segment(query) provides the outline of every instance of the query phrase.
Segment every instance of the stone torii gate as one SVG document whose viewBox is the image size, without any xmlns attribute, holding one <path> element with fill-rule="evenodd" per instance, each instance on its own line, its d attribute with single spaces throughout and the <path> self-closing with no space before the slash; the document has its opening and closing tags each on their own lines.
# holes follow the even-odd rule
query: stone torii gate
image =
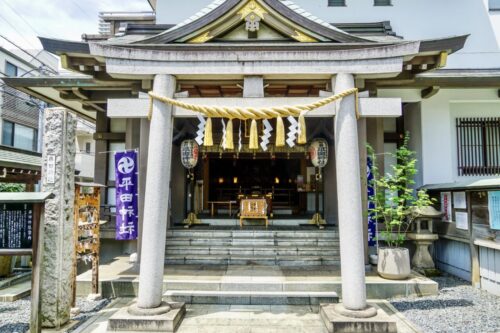
<svg viewBox="0 0 500 333">
<path fill-rule="evenodd" d="M 360 157 L 360 146 L 365 142 L 359 142 L 358 122 L 364 122 L 367 117 L 397 117 L 401 115 L 401 100 L 397 98 L 359 98 L 360 119 L 358 121 L 355 109 L 355 95 L 350 95 L 335 104 L 310 113 L 315 116 L 331 116 L 334 122 L 337 183 L 338 199 L 338 216 L 340 243 L 342 290 L 342 304 L 335 306 L 335 312 L 348 317 L 361 318 L 370 318 L 377 315 L 377 310 L 366 303 L 365 272 L 365 244 L 364 235 L 366 227 L 363 223 L 363 216 Z M 169 305 L 162 301 L 163 274 L 165 253 L 161 249 L 165 248 L 169 200 L 171 192 L 169 182 L 158 182 L 157 174 L 170 180 L 171 171 L 173 124 L 173 117 L 194 117 L 195 113 L 188 111 L 154 100 L 152 116 L 150 123 L 144 213 L 145 218 L 143 225 L 138 299 L 131 312 L 136 315 L 156 313 L 167 313 L 170 309 Z M 108 115 L 112 118 L 140 118 L 147 122 L 149 99 L 136 99 L 134 100 L 109 100 Z M 283 105 L 290 102 L 290 98 L 261 98 L 226 98 L 210 99 L 210 105 L 228 106 L 232 105 L 245 106 Z M 173 98 L 175 95 L 176 79 L 174 75 L 156 74 L 154 81 L 153 91 L 157 94 Z M 339 73 L 332 76 L 331 82 L 335 94 L 355 87 L 355 75 L 348 73 Z M 195 104 L 206 104 L 206 98 L 177 98 Z M 256 81 L 252 76 L 250 80 L 245 80 L 245 85 L 252 84 L 252 90 L 256 92 Z M 334 321 L 334 316 L 331 308 L 326 307 L 322 310 Z M 319 98 L 300 98 L 301 104 Z M 264 82 L 257 80 L 257 86 Z M 263 93 L 263 84 L 260 88 Z"/>
<path fill-rule="evenodd" d="M 330 75 L 333 93 L 339 93 L 355 87 L 355 83 L 367 77 L 397 75 L 402 69 L 404 56 L 418 53 L 419 42 L 412 42 L 375 48 L 338 51 L 328 51 L 328 59 L 343 59 L 325 61 L 317 58 L 326 58 L 325 54 L 313 50 L 291 51 L 281 51 L 272 61 L 245 54 L 248 61 L 243 62 L 235 60 L 225 61 L 213 67 L 205 61 L 203 55 L 184 54 L 179 58 L 174 51 L 164 52 L 135 49 L 126 50 L 108 45 L 90 44 L 91 52 L 106 59 L 107 72 L 118 77 L 142 75 L 154 75 L 153 93 L 176 99 L 176 77 L 194 73 L 199 78 L 236 74 L 244 76 L 244 91 L 260 92 L 249 98 L 211 98 L 209 104 L 205 98 L 177 97 L 193 104 L 206 104 L 223 106 L 268 106 L 306 104 L 319 98 L 263 98 L 263 80 L 255 80 L 255 76 L 260 77 L 271 74 L 306 76 Z M 401 100 L 397 98 L 359 98 L 360 121 L 356 117 L 354 96 L 349 96 L 336 103 L 311 112 L 309 116 L 331 116 L 334 123 L 338 202 L 338 208 L 342 285 L 342 304 L 334 307 L 325 307 L 321 310 L 331 323 L 346 317 L 356 321 L 361 321 L 382 322 L 376 309 L 369 306 L 366 300 L 365 271 L 365 249 L 363 217 L 360 156 L 360 142 L 358 132 L 358 122 L 364 122 L 366 117 L 397 117 L 401 115 Z M 171 171 L 173 124 L 173 117 L 195 117 L 195 113 L 154 100 L 152 116 L 150 123 L 143 225 L 138 300 L 128 311 L 128 315 L 145 315 L 157 314 L 158 321 L 175 320 L 174 315 L 181 316 L 182 309 L 173 309 L 162 301 L 164 258 L 170 191 L 169 181 L 157 182 L 157 175 L 161 174 L 165 179 L 170 179 Z M 146 123 L 150 99 L 138 99 L 122 100 L 108 100 L 108 118 L 140 118 Z M 211 51 L 207 56 L 211 59 L 229 59 L 222 51 Z M 111 326 L 125 321 L 127 316 L 122 313 L 109 320 Z M 176 58 L 184 61 L 171 61 Z"/>
</svg>

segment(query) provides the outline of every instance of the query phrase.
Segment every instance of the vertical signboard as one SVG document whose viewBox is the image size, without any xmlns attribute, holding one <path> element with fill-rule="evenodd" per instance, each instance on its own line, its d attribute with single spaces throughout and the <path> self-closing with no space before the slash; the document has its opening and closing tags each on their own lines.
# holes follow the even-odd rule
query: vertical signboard
<svg viewBox="0 0 500 333">
<path fill-rule="evenodd" d="M 447 222 L 451 222 L 452 220 L 452 209 L 451 192 L 441 192 L 441 211 L 443 214 L 442 220 Z"/>
<path fill-rule="evenodd" d="M 55 166 L 56 156 L 54 155 L 47 155 L 46 175 L 46 183 L 49 184 L 54 184 L 55 182 Z"/>
<path fill-rule="evenodd" d="M 367 181 L 368 203 L 368 210 L 375 208 L 375 203 L 373 199 L 375 193 L 375 189 L 373 185 L 374 177 L 372 170 L 373 162 L 372 158 L 368 156 L 367 163 Z M 376 217 L 374 213 L 368 213 L 368 246 L 376 246 Z"/>
<path fill-rule="evenodd" d="M 127 151 L 125 152 L 115 152 L 115 159 L 116 185 L 116 240 L 136 240 L 138 236 L 138 178 L 137 151 Z"/>
</svg>

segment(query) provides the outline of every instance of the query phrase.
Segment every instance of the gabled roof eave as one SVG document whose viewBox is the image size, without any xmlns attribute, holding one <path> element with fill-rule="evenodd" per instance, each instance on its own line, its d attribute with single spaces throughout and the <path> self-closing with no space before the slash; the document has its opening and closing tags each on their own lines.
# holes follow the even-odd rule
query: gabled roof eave
<svg viewBox="0 0 500 333">
<path fill-rule="evenodd" d="M 215 8 L 212 9 L 205 14 L 186 24 L 183 23 L 159 34 L 139 41 L 133 42 L 139 44 L 163 44 L 172 43 L 181 38 L 192 34 L 224 16 L 227 12 L 231 11 L 234 7 L 240 4 L 241 0 L 226 0 Z M 285 5 L 282 1 L 276 0 L 261 0 L 269 7 L 291 21 L 321 36 L 334 42 L 373 42 L 373 41 L 350 34 L 334 27 L 329 27 L 323 24 L 318 23 L 300 14 L 289 6 Z"/>
</svg>

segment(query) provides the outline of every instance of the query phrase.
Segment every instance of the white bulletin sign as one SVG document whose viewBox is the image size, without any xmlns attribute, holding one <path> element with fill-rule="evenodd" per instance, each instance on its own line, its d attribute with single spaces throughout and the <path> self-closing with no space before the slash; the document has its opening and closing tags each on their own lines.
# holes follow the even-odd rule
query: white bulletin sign
<svg viewBox="0 0 500 333">
<path fill-rule="evenodd" d="M 464 192 L 453 192 L 453 205 L 455 209 L 465 209 L 467 208 L 466 197 L 466 193 Z"/>
<path fill-rule="evenodd" d="M 468 214 L 465 212 L 455 212 L 455 216 L 456 224 L 457 229 L 468 230 Z"/>
<path fill-rule="evenodd" d="M 441 212 L 443 213 L 442 220 L 448 222 L 452 221 L 452 213 L 451 196 L 451 192 L 441 192 Z"/>
<path fill-rule="evenodd" d="M 488 200 L 490 227 L 495 230 L 500 230 L 500 191 L 490 191 L 492 192 L 488 192 Z"/>
<path fill-rule="evenodd" d="M 46 182 L 47 184 L 51 184 L 55 183 L 55 166 L 56 156 L 54 155 L 47 155 L 46 174 Z"/>
</svg>

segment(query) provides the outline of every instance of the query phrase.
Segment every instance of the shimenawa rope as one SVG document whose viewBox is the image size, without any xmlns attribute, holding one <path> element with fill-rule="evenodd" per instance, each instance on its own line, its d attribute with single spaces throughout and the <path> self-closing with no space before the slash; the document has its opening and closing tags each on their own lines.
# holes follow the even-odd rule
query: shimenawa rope
<svg viewBox="0 0 500 333">
<path fill-rule="evenodd" d="M 226 107 L 197 105 L 180 101 L 175 99 L 155 94 L 153 91 L 149 91 L 150 103 L 148 118 L 151 120 L 153 109 L 153 100 L 155 100 L 188 110 L 200 113 L 208 118 L 205 128 L 204 146 L 213 146 L 211 118 L 228 118 L 228 128 L 226 131 L 226 149 L 232 149 L 233 146 L 232 119 L 247 120 L 251 120 L 249 147 L 251 149 L 258 149 L 258 139 L 257 120 L 277 118 L 276 141 L 276 146 L 281 147 L 285 145 L 285 132 L 282 117 L 288 117 L 290 116 L 299 118 L 299 135 L 297 139 L 297 144 L 305 144 L 307 140 L 305 118 L 305 114 L 309 112 L 329 104 L 352 94 L 355 94 L 355 109 L 356 115 L 359 119 L 358 96 L 358 88 L 353 88 L 328 97 L 313 103 L 305 105 L 288 106 L 255 108 L 249 107 Z"/>
</svg>

